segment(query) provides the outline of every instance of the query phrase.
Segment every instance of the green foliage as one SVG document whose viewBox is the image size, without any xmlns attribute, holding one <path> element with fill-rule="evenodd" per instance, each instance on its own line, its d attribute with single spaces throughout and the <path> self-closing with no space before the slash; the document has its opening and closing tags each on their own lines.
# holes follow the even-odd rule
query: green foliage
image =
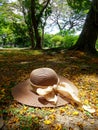
<svg viewBox="0 0 98 130">
<path fill-rule="evenodd" d="M 12 47 L 16 46 L 21 47 L 29 46 L 30 44 L 30 39 L 29 39 L 27 27 L 23 20 L 23 16 L 18 13 L 18 11 L 16 14 L 14 10 L 18 10 L 17 5 L 17 3 L 9 3 L 5 1 L 6 2 L 2 1 L 1 0 L 2 4 L 0 7 L 0 45 L 4 47 Z"/>
<path fill-rule="evenodd" d="M 96 45 L 97 46 L 95 46 L 98 51 L 98 40 L 97 38 Z"/>
<path fill-rule="evenodd" d="M 62 46 L 63 42 L 64 42 L 64 38 L 62 36 L 58 35 L 54 35 L 51 40 L 51 41 L 53 45 L 51 46 L 56 47 Z"/>
<path fill-rule="evenodd" d="M 73 9 L 79 12 L 79 11 L 84 10 L 86 10 L 90 8 L 91 2 L 90 0 L 67 0 L 69 6 Z"/>
<path fill-rule="evenodd" d="M 52 46 L 51 40 L 52 36 L 51 34 L 44 34 L 44 41 L 43 46 L 49 48 L 53 47 Z"/>
<path fill-rule="evenodd" d="M 72 35 L 65 35 L 64 40 L 64 44 L 62 45 L 66 48 L 68 48 L 75 44 L 78 38 L 78 36 Z"/>
<path fill-rule="evenodd" d="M 78 35 L 73 35 L 72 32 L 68 33 L 67 31 L 66 33 L 64 32 L 60 33 L 62 32 L 59 33 L 55 35 L 47 34 L 45 34 L 44 41 L 44 47 L 51 48 L 57 47 L 61 47 L 68 48 L 75 44 L 78 38 Z"/>
<path fill-rule="evenodd" d="M 30 40 L 27 32 L 28 30 L 27 31 L 27 26 L 26 25 L 21 23 L 22 24 L 18 23 L 13 23 L 13 27 L 12 28 L 15 38 L 15 44 L 19 46 L 20 47 L 24 47 L 28 45 L 24 45 L 28 42 L 30 43 Z"/>
<path fill-rule="evenodd" d="M 58 35 L 64 36 L 67 35 L 72 35 L 76 32 L 75 31 L 74 29 L 70 30 L 63 30 L 58 33 Z"/>
<path fill-rule="evenodd" d="M 48 1 L 31 0 L 18 0 L 21 8 L 22 8 L 22 12 L 24 17 L 25 22 L 28 28 L 28 32 L 30 33 L 28 33 L 31 40 L 32 48 L 40 48 L 41 50 L 41 42 L 40 29 L 42 33 L 46 24 L 46 21 L 48 17 L 51 13 L 51 7 L 49 3 L 50 3 L 50 0 Z M 42 39 L 44 34 L 43 32 Z"/>
</svg>

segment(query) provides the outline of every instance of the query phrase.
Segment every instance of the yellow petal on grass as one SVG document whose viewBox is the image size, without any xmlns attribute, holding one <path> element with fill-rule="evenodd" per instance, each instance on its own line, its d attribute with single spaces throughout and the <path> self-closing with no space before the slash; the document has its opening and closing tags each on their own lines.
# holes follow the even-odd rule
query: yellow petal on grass
<svg viewBox="0 0 98 130">
<path fill-rule="evenodd" d="M 54 130 L 62 130 L 62 125 L 60 124 L 56 124 Z"/>
<path fill-rule="evenodd" d="M 68 109 L 70 107 L 67 105 L 66 104 L 65 109 Z"/>
<path fill-rule="evenodd" d="M 70 127 L 69 130 L 73 130 L 74 129 Z"/>
<path fill-rule="evenodd" d="M 69 111 L 65 113 L 68 115 L 71 115 L 71 112 Z"/>
<path fill-rule="evenodd" d="M 88 105 L 89 103 L 90 102 L 86 99 L 84 102 L 85 105 Z"/>
<path fill-rule="evenodd" d="M 50 109 L 52 110 L 48 110 L 51 112 L 55 112 L 55 109 Z"/>
<path fill-rule="evenodd" d="M 21 110 L 20 113 L 21 115 L 24 114 L 24 110 Z"/>
<path fill-rule="evenodd" d="M 29 108 L 26 106 L 24 106 L 23 109 L 26 110 Z"/>
<path fill-rule="evenodd" d="M 56 115 L 55 114 L 51 114 L 50 116 L 49 114 L 49 119 L 52 121 L 54 121 L 56 117 Z"/>
<path fill-rule="evenodd" d="M 5 91 L 5 89 L 2 89 L 1 92 L 4 93 Z"/>
<path fill-rule="evenodd" d="M 92 124 L 94 124 L 94 121 L 89 122 Z"/>
<path fill-rule="evenodd" d="M 73 115 L 77 115 L 75 116 L 79 115 L 79 112 L 78 111 L 74 111 L 73 114 Z"/>
<path fill-rule="evenodd" d="M 44 120 L 44 124 L 48 125 L 52 123 L 51 120 Z"/>
<path fill-rule="evenodd" d="M 19 122 L 19 118 L 15 117 L 13 118 L 11 118 L 8 122 L 8 124 L 11 124 Z"/>
<path fill-rule="evenodd" d="M 77 109 L 82 112 L 84 111 L 83 107 L 78 107 Z"/>
<path fill-rule="evenodd" d="M 35 118 L 37 116 L 34 114 L 32 114 L 32 118 Z"/>
<path fill-rule="evenodd" d="M 20 114 L 24 114 L 28 108 L 29 107 L 24 106 L 23 107 L 20 111 Z"/>
<path fill-rule="evenodd" d="M 58 109 L 60 110 L 60 113 L 64 113 L 66 110 L 63 108 Z"/>
</svg>

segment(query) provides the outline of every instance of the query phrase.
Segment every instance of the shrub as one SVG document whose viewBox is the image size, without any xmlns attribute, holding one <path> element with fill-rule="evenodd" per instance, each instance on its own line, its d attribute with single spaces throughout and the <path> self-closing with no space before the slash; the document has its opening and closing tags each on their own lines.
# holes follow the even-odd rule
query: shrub
<svg viewBox="0 0 98 130">
<path fill-rule="evenodd" d="M 54 35 L 51 40 L 52 44 L 53 44 L 52 47 L 59 47 L 63 45 L 64 41 L 64 37 L 63 37 L 59 35 Z"/>
<path fill-rule="evenodd" d="M 52 35 L 50 34 L 44 34 L 44 35 L 43 47 L 51 48 L 52 44 L 51 41 Z"/>
<path fill-rule="evenodd" d="M 66 48 L 68 48 L 75 44 L 78 38 L 78 36 L 72 35 L 68 35 L 64 36 L 64 42 L 63 46 Z"/>
<path fill-rule="evenodd" d="M 44 37 L 43 47 L 46 48 L 47 47 L 48 48 L 61 47 L 68 48 L 75 44 L 78 38 L 78 35 L 67 34 L 64 36 L 58 35 L 60 34 L 53 35 L 49 34 L 45 34 Z"/>
</svg>

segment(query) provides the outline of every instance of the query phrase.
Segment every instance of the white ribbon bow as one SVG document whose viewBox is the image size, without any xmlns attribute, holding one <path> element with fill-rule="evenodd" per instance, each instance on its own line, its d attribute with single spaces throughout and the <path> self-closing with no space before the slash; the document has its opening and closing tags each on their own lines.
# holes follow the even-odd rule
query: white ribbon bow
<svg viewBox="0 0 98 130">
<path fill-rule="evenodd" d="M 44 88 L 38 88 L 36 89 L 36 93 L 40 95 L 41 96 L 42 96 L 48 101 L 54 104 L 56 104 L 58 99 L 57 96 L 58 94 L 63 96 L 66 97 L 72 101 L 73 101 L 78 104 L 81 103 L 79 99 L 76 95 L 75 92 L 68 83 L 64 82 L 62 82 L 58 85 L 48 86 L 49 87 L 42 89 Z"/>
<path fill-rule="evenodd" d="M 36 91 L 37 94 L 44 97 L 46 100 L 54 104 L 56 104 L 58 100 L 57 94 L 58 96 L 58 94 L 63 96 L 67 98 L 72 102 L 70 103 L 75 103 L 81 106 L 82 106 L 83 109 L 91 113 L 94 113 L 95 111 L 95 109 L 90 107 L 89 105 L 87 106 L 88 105 L 83 105 L 80 100 L 76 93 L 75 92 L 73 88 L 72 90 L 72 88 L 69 84 L 65 82 L 62 82 L 58 85 L 49 86 L 46 88 L 37 88 Z"/>
</svg>

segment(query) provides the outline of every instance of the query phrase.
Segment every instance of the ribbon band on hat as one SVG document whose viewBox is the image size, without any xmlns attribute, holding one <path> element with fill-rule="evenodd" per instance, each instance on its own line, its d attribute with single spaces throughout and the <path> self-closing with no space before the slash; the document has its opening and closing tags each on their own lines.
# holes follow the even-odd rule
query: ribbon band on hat
<svg viewBox="0 0 98 130">
<path fill-rule="evenodd" d="M 49 86 L 46 88 L 44 88 L 40 87 L 35 89 L 35 92 L 39 95 L 43 97 L 48 101 L 54 104 L 56 104 L 58 100 L 57 94 L 58 95 L 62 95 L 60 96 L 66 97 L 71 101 L 72 101 L 77 104 L 81 104 L 80 100 L 79 99 L 75 94 L 73 90 L 71 89 L 70 85 L 64 82 L 60 82 L 62 83 L 56 85 L 50 86 Z"/>
</svg>

